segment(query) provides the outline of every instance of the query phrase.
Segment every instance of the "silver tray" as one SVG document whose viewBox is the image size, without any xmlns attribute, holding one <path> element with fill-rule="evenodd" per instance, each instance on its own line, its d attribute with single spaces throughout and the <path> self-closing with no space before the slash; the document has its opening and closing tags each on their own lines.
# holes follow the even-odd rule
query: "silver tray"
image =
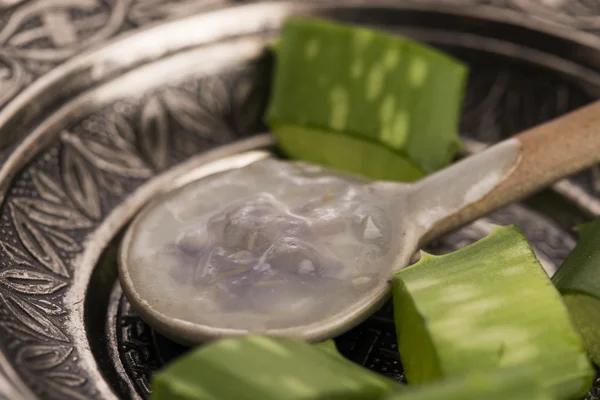
<svg viewBox="0 0 600 400">
<path fill-rule="evenodd" d="M 0 399 L 143 399 L 149 397 L 151 373 L 186 350 L 152 331 L 131 309 L 116 280 L 115 247 L 126 224 L 144 202 L 199 164 L 242 149 L 269 146 L 269 137 L 255 136 L 265 128 L 259 120 L 267 101 L 271 60 L 264 50 L 265 43 L 276 35 L 283 19 L 293 13 L 310 13 L 395 31 L 443 48 L 472 64 L 472 70 L 461 128 L 465 136 L 480 143 L 491 143 L 589 102 L 600 95 L 600 41 L 594 32 L 600 29 L 600 8 L 589 2 L 516 0 L 417 2 L 370 0 L 360 1 L 232 2 L 203 0 L 56 0 L 36 1 L 0 0 L 0 225 Z M 548 271 L 553 272 L 575 244 L 571 227 L 600 213 L 600 171 L 597 167 L 561 182 L 521 204 L 513 205 L 432 243 L 432 251 L 446 252 L 469 244 L 489 232 L 492 224 L 518 224 L 529 238 Z M 336 340 L 341 351 L 354 361 L 401 382 L 402 373 L 389 304 L 369 320 Z M 600 399 L 593 389 L 588 399 Z"/>
</svg>

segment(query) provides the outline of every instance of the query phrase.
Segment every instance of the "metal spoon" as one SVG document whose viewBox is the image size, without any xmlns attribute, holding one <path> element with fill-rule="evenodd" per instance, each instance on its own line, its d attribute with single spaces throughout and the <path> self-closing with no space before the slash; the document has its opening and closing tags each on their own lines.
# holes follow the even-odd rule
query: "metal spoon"
<svg viewBox="0 0 600 400">
<path fill-rule="evenodd" d="M 388 297 L 392 275 L 409 264 L 412 255 L 431 239 L 459 227 L 501 207 L 525 197 L 561 178 L 579 171 L 600 161 L 600 106 L 598 102 L 513 137 L 412 184 L 368 181 L 315 166 L 278 161 L 269 157 L 255 157 L 245 164 L 240 161 L 247 153 L 219 161 L 220 165 L 231 163 L 233 169 L 192 182 L 153 201 L 136 218 L 129 228 L 121 245 L 119 268 L 121 284 L 132 305 L 151 326 L 175 341 L 192 344 L 219 337 L 255 333 L 281 335 L 316 341 L 336 336 L 361 322 L 382 305 Z"/>
</svg>

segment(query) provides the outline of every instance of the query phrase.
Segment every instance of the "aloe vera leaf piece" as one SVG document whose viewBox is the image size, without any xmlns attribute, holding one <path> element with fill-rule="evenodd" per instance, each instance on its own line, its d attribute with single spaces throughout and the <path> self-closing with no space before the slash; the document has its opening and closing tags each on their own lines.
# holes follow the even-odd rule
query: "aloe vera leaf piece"
<svg viewBox="0 0 600 400">
<path fill-rule="evenodd" d="M 578 292 L 568 292 L 563 294 L 563 300 L 570 312 L 571 317 L 578 329 L 582 337 L 586 348 L 591 358 L 596 365 L 600 365 L 600 300 L 594 297 Z"/>
<path fill-rule="evenodd" d="M 600 264 L 600 219 L 581 225 L 577 229 L 579 233 L 579 239 L 577 245 L 554 275 L 552 281 L 560 292 L 581 292 L 597 298 L 600 293 L 600 273 L 597 272 Z"/>
<path fill-rule="evenodd" d="M 330 339 L 322 342 L 313 343 L 312 345 L 315 346 L 321 350 L 327 352 L 332 355 L 339 357 L 343 357 L 339 352 L 337 348 L 336 344 L 334 340 Z"/>
<path fill-rule="evenodd" d="M 153 380 L 153 400 L 177 399 L 186 400 L 279 400 L 283 399 L 296 400 L 367 400 L 378 399 L 388 392 L 402 389 L 399 384 L 355 364 L 317 346 L 292 339 L 253 335 L 240 338 L 224 339 L 193 351 L 177 360 L 156 374 Z"/>
<path fill-rule="evenodd" d="M 576 246 L 552 278 L 553 282 L 562 295 L 563 299 L 571 314 L 572 319 L 578 328 L 589 354 L 596 365 L 600 365 L 600 225 L 600 219 L 593 221 L 578 227 L 580 237 Z"/>
<path fill-rule="evenodd" d="M 426 175 L 404 155 L 399 152 L 375 142 L 335 132 L 321 130 L 293 125 L 283 125 L 275 124 L 279 145 L 289 157 L 315 163 L 339 170 L 359 175 L 376 180 L 384 180 L 408 182 L 415 181 Z"/>
<path fill-rule="evenodd" d="M 490 235 L 474 244 L 444 256 L 424 255 L 418 263 L 399 272 L 393 282 L 394 304 L 399 349 L 409 383 L 421 383 L 498 368 L 527 365 L 541 385 L 559 399 L 565 399 L 584 394 L 591 384 L 593 373 L 580 337 L 571 321 L 566 307 L 520 230 L 513 226 L 495 228 Z"/>
<path fill-rule="evenodd" d="M 496 370 L 488 373 L 476 372 L 468 376 L 424 385 L 410 385 L 407 390 L 401 392 L 388 394 L 381 400 L 479 400 L 483 399 L 490 400 L 553 400 L 552 396 L 545 390 L 538 383 L 525 368 L 516 368 Z"/>
<path fill-rule="evenodd" d="M 458 134 L 459 115 L 468 69 L 463 63 L 437 50 L 400 36 L 356 26 L 310 18 L 295 17 L 288 20 L 283 27 L 281 38 L 276 47 L 276 60 L 270 105 L 267 111 L 267 120 L 277 138 L 279 134 L 277 128 L 287 124 L 327 131 L 333 131 L 374 141 L 403 152 L 421 169 L 427 173 L 448 165 L 460 145 Z M 321 144 L 317 142 L 303 151 L 318 151 Z M 330 148 L 331 153 L 347 150 Z"/>
</svg>

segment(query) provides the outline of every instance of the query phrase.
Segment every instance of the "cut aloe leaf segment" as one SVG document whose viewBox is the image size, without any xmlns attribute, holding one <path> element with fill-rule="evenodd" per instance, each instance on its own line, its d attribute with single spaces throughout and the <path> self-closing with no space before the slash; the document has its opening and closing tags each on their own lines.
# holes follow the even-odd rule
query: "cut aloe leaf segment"
<svg viewBox="0 0 600 400">
<path fill-rule="evenodd" d="M 520 367 L 504 370 L 502 369 L 487 373 L 475 372 L 468 376 L 426 385 L 410 385 L 405 391 L 391 393 L 385 396 L 380 400 L 505 400 L 551 400 L 555 399 L 531 376 L 527 368 Z"/>
<path fill-rule="evenodd" d="M 418 263 L 399 272 L 393 282 L 394 307 L 399 349 L 408 382 L 418 384 L 456 376 L 466 376 L 475 372 L 526 365 L 542 386 L 558 399 L 569 399 L 584 395 L 591 384 L 593 373 L 580 337 L 559 294 L 550 281 L 522 233 L 515 227 L 496 227 L 489 236 L 465 248 L 444 256 L 423 255 Z"/>
<path fill-rule="evenodd" d="M 552 400 L 551 396 L 543 389 L 525 367 L 495 370 L 489 373 L 474 373 L 466 377 L 425 385 L 401 386 L 368 370 L 342 358 L 332 340 L 314 345 L 289 339 L 260 336 L 249 336 L 241 339 L 227 339 L 197 350 L 176 361 L 158 374 L 154 379 L 152 399 L 205 400 L 253 399 L 352 400 L 454 400 L 486 399 L 491 400 Z"/>
<path fill-rule="evenodd" d="M 323 351 L 327 352 L 332 355 L 339 357 L 343 357 L 339 352 L 336 345 L 334 340 L 330 339 L 322 342 L 312 343 L 313 346 L 315 346 Z"/>
<path fill-rule="evenodd" d="M 402 37 L 361 27 L 309 18 L 292 18 L 285 23 L 280 39 L 276 46 L 276 58 L 271 99 L 267 114 L 267 120 L 282 149 L 294 157 L 335 167 L 341 161 L 340 168 L 351 166 L 355 171 L 358 163 L 364 167 L 363 175 L 393 168 L 406 168 L 410 171 L 401 179 L 414 180 L 415 176 L 431 172 L 448 165 L 459 148 L 458 127 L 459 116 L 467 74 L 467 66 L 451 57 L 427 46 Z M 339 142 L 335 136 L 349 136 L 346 140 Z M 373 156 L 382 152 L 383 156 Z"/>
<path fill-rule="evenodd" d="M 287 124 L 274 124 L 273 129 L 276 133 L 279 146 L 285 150 L 287 156 L 293 159 L 298 159 L 322 165 L 342 171 L 359 175 L 376 180 L 412 182 L 422 178 L 425 174 L 404 155 L 379 143 L 329 131 L 314 129 Z"/>
<path fill-rule="evenodd" d="M 579 235 L 579 240 L 576 246 L 552 278 L 555 285 L 561 293 L 574 321 L 582 336 L 587 349 L 596 365 L 600 365 L 600 219 L 591 222 L 578 227 Z"/>
<path fill-rule="evenodd" d="M 253 335 L 240 338 L 224 339 L 192 351 L 154 375 L 152 400 L 258 400 L 378 400 L 386 393 L 397 390 L 402 390 L 402 386 L 391 380 L 381 376 L 332 353 L 331 343 L 325 344 L 326 350 L 322 349 L 323 344 L 316 346 L 292 339 Z"/>
</svg>

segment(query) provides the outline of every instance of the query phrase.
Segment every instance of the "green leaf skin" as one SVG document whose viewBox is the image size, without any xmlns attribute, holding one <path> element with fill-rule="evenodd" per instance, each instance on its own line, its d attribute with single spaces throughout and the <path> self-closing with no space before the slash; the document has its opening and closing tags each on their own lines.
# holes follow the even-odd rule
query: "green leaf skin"
<svg viewBox="0 0 600 400">
<path fill-rule="evenodd" d="M 563 295 L 563 300 L 570 312 L 571 317 L 578 329 L 583 339 L 586 348 L 595 365 L 600 365 L 600 301 L 597 299 L 588 295 L 577 292 L 568 292 Z"/>
<path fill-rule="evenodd" d="M 312 345 L 317 347 L 321 350 L 327 352 L 332 355 L 343 358 L 343 357 L 339 352 L 336 345 L 334 340 L 330 339 L 322 342 L 312 343 Z"/>
<path fill-rule="evenodd" d="M 458 127 L 459 117 L 468 71 L 464 64 L 441 52 L 403 37 L 356 26 L 308 18 L 290 18 L 284 25 L 277 47 L 271 99 L 267 113 L 267 121 L 278 140 L 287 133 L 279 131 L 281 127 L 293 126 L 348 135 L 379 144 L 405 155 L 420 170 L 429 173 L 448 165 L 459 148 Z M 323 143 L 306 139 L 302 151 L 297 155 L 310 156 L 312 151 L 321 152 Z M 330 152 L 350 152 L 342 147 L 326 149 Z M 288 144 L 283 145 L 284 150 L 292 152 L 288 138 Z M 359 152 L 346 156 L 362 158 Z"/>
<path fill-rule="evenodd" d="M 600 273 L 598 273 L 598 265 L 600 262 L 600 218 L 589 223 L 582 225 L 577 228 L 580 236 L 577 245 L 560 267 L 553 277 L 552 281 L 560 292 L 581 292 L 597 298 L 600 294 Z"/>
<path fill-rule="evenodd" d="M 402 154 L 380 144 L 359 138 L 338 133 L 290 125 L 280 125 L 276 124 L 274 129 L 277 133 L 279 146 L 291 159 L 300 159 L 334 169 L 358 175 L 375 180 L 399 181 L 404 182 L 412 182 L 422 178 L 425 174 Z M 335 151 L 335 149 L 343 149 L 343 151 Z M 315 146 L 316 142 L 320 146 Z"/>
<path fill-rule="evenodd" d="M 499 370 L 488 373 L 480 373 L 476 372 L 464 378 L 459 378 L 421 386 L 420 385 L 410 386 L 405 391 L 384 396 L 383 400 L 512 400 L 553 400 L 552 396 L 540 386 L 536 380 L 523 367 L 505 370 Z"/>
<path fill-rule="evenodd" d="M 592 359 L 596 365 L 600 365 L 600 219 L 583 225 L 578 228 L 580 235 L 577 245 L 553 277 L 552 281 L 563 296 L 563 299 L 569 310 L 572 318 L 583 338 L 586 347 Z"/>
<path fill-rule="evenodd" d="M 425 254 L 418 263 L 399 272 L 393 282 L 394 307 L 399 349 L 408 383 L 423 383 L 471 374 L 477 372 L 526 365 L 539 383 L 558 399 L 568 399 L 584 395 L 592 381 L 593 373 L 580 336 L 572 323 L 567 309 L 522 233 L 514 226 L 496 228 L 490 235 L 474 244 L 447 255 L 437 257 Z"/>
<path fill-rule="evenodd" d="M 372 372 L 333 353 L 330 342 L 327 350 L 301 341 L 285 338 L 252 335 L 239 338 L 220 340 L 190 352 L 169 365 L 154 376 L 152 400 L 283 400 L 369 400 L 378 399 L 388 392 L 403 389 L 400 385 L 393 381 Z"/>
</svg>

